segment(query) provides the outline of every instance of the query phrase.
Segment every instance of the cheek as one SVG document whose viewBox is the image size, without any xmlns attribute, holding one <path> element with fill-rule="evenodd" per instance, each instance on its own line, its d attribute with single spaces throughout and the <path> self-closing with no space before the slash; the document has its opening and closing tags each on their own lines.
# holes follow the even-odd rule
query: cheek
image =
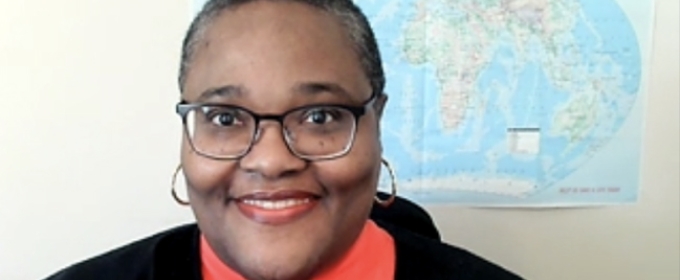
<svg viewBox="0 0 680 280">
<path fill-rule="evenodd" d="M 359 193 L 363 193 L 372 196 L 376 191 L 380 165 L 381 154 L 379 141 L 377 141 L 377 133 L 371 131 L 371 133 L 358 134 L 351 151 L 345 156 L 334 160 L 317 162 L 319 176 L 321 183 L 328 187 L 329 191 Z"/>
<path fill-rule="evenodd" d="M 189 190 L 190 195 L 197 196 L 203 196 L 214 193 L 220 194 L 229 187 L 224 185 L 231 181 L 228 179 L 232 176 L 235 165 L 232 161 L 221 161 L 209 159 L 195 153 L 187 142 L 183 140 L 181 158 L 182 166 Z"/>
</svg>

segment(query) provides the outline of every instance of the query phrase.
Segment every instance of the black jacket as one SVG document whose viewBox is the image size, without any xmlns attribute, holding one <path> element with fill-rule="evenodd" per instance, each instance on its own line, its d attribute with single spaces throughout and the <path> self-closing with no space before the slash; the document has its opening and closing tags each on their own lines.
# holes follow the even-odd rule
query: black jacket
<svg viewBox="0 0 680 280">
<path fill-rule="evenodd" d="M 376 208 L 371 214 L 371 218 L 391 235 L 395 241 L 396 255 L 396 264 L 395 279 L 508 280 L 516 280 L 521 278 L 502 268 L 464 250 L 439 242 L 439 234 L 427 213 L 418 206 L 400 198 L 387 211 Z M 179 227 L 130 244 L 120 248 L 72 266 L 46 279 L 49 280 L 81 280 L 85 279 L 108 280 L 202 280 L 200 268 L 199 238 L 200 232 L 196 224 L 192 224 Z"/>
</svg>

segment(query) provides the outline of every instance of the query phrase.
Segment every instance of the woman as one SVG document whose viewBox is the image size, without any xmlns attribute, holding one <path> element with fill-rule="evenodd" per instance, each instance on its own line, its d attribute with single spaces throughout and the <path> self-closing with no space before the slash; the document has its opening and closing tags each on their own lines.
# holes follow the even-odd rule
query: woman
<svg viewBox="0 0 680 280">
<path fill-rule="evenodd" d="M 208 3 L 194 21 L 184 41 L 179 81 L 182 97 L 177 109 L 185 127 L 180 166 L 186 178 L 189 201 L 198 223 L 162 233 L 69 268 L 49 279 L 396 279 L 519 279 L 509 272 L 466 252 L 386 223 L 377 224 L 368 219 L 374 200 L 387 207 L 392 199 L 381 200 L 375 196 L 382 161 L 379 122 L 387 97 L 383 94 L 384 76 L 375 39 L 365 17 L 350 0 L 305 1 L 239 0 L 215 0 Z"/>
</svg>

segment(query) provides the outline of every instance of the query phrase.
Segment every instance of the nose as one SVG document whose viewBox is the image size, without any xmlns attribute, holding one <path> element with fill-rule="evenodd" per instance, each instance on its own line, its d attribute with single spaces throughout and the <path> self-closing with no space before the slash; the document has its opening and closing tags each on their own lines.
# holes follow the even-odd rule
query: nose
<svg viewBox="0 0 680 280">
<path fill-rule="evenodd" d="M 275 122 L 260 123 L 260 130 L 257 137 L 252 145 L 251 149 L 245 156 L 241 158 L 239 164 L 242 169 L 250 173 L 255 174 L 269 179 L 273 179 L 291 175 L 304 169 L 308 162 L 292 154 L 285 141 L 281 125 Z"/>
</svg>

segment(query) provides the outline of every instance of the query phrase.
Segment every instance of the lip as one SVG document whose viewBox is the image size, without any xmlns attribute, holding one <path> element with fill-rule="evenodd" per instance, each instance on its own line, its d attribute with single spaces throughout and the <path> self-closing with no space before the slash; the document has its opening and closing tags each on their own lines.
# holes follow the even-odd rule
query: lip
<svg viewBox="0 0 680 280">
<path fill-rule="evenodd" d="M 233 200 L 241 214 L 253 221 L 258 223 L 270 225 L 282 225 L 293 221 L 311 212 L 319 203 L 320 196 L 309 192 L 303 191 L 285 190 L 287 191 L 267 192 L 260 192 L 243 195 L 238 197 Z"/>
</svg>

